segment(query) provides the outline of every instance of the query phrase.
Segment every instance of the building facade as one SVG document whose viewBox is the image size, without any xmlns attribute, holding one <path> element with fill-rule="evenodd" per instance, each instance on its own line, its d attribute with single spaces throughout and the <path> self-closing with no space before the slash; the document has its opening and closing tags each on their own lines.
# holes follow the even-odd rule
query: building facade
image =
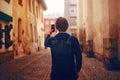
<svg viewBox="0 0 120 80">
<path fill-rule="evenodd" d="M 13 52 L 13 48 L 11 47 L 12 43 L 11 39 L 12 41 L 12 35 L 11 37 L 12 33 L 12 25 L 13 21 L 12 6 L 12 0 L 0 0 L 0 64 L 4 62 L 8 61 L 14 58 L 13 55 L 14 57 Z M 10 54 L 7 54 L 8 53 Z"/>
<path fill-rule="evenodd" d="M 42 31 L 43 25 L 43 10 L 46 10 L 47 9 L 44 0 L 18 0 L 18 2 L 13 0 L 13 13 L 14 17 L 13 15 L 14 26 L 17 26 L 13 29 L 13 33 L 16 33 L 16 35 L 14 35 L 15 44 L 14 44 L 16 51 L 16 53 L 14 54 L 18 55 L 29 54 L 34 53 L 42 47 L 43 39 L 43 34 L 44 32 Z"/>
<path fill-rule="evenodd" d="M 69 27 L 68 32 L 69 33 L 75 36 L 77 36 L 77 0 L 64 0 L 64 15 L 66 19 L 67 19 L 69 23 Z"/>
<path fill-rule="evenodd" d="M 5 14 L 9 15 L 9 19 L 7 16 L 7 23 L 4 18 L 4 16 L 2 20 L 0 16 L 0 24 L 2 24 L 2 29 L 6 23 L 7 24 L 9 25 L 12 24 L 12 28 L 10 34 L 10 38 L 12 41 L 12 45 L 8 48 L 6 49 L 4 46 L 4 44 L 2 44 L 2 48 L 0 48 L 0 54 L 1 52 L 5 52 L 11 50 L 12 50 L 13 58 L 16 58 L 17 56 L 21 56 L 34 53 L 38 51 L 43 47 L 41 43 L 43 43 L 43 36 L 44 38 L 43 33 L 44 35 L 43 26 L 43 11 L 47 9 L 46 5 L 44 1 L 45 0 L 3 0 L 3 1 L 1 0 L 0 3 L 0 14 L 2 9 L 2 13 L 7 13 Z M 4 36 L 4 33 L 3 34 Z M 3 41 L 4 43 L 4 40 Z"/>
<path fill-rule="evenodd" d="M 52 13 L 54 14 L 44 14 L 44 38 L 48 37 L 47 36 L 51 31 L 52 25 L 55 25 L 56 20 L 59 16 L 60 18 L 60 14 L 56 14 Z M 57 33 L 56 30 L 55 33 Z M 54 27 L 55 29 L 55 26 Z"/>
<path fill-rule="evenodd" d="M 113 67 L 120 68 L 120 34 L 119 30 L 120 28 L 120 1 L 118 0 L 77 0 L 78 2 L 78 9 L 77 7 L 78 13 L 78 20 L 77 24 L 79 27 L 78 26 L 79 33 L 78 31 L 79 37 L 79 39 L 82 44 L 83 44 L 84 50 L 87 54 L 88 57 L 90 57 L 94 56 L 103 61 L 106 67 L 110 69 L 111 68 Z"/>
</svg>

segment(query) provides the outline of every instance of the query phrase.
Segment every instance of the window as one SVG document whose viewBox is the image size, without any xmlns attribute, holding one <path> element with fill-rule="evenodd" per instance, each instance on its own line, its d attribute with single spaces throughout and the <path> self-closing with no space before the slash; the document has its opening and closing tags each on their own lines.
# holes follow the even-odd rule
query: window
<svg viewBox="0 0 120 80">
<path fill-rule="evenodd" d="M 23 0 L 18 0 L 18 5 L 19 3 L 22 7 L 23 6 L 22 1 Z"/>
<path fill-rule="evenodd" d="M 46 25 L 49 25 L 49 21 L 47 19 L 45 22 Z"/>
<path fill-rule="evenodd" d="M 70 6 L 70 16 L 76 16 L 77 14 L 77 7 L 75 6 Z"/>
<path fill-rule="evenodd" d="M 51 20 L 50 24 L 54 24 L 56 22 L 53 20 Z"/>
<path fill-rule="evenodd" d="M 76 26 L 77 24 L 77 20 L 76 22 L 77 18 L 75 16 L 71 16 L 70 19 L 70 26 Z"/>
</svg>

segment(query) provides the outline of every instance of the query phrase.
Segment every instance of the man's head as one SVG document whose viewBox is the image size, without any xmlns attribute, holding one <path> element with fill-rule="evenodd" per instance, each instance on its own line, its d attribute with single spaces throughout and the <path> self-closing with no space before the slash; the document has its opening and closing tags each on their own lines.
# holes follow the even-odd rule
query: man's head
<svg viewBox="0 0 120 80">
<path fill-rule="evenodd" d="M 66 18 L 62 17 L 59 17 L 56 21 L 56 29 L 60 32 L 65 32 L 67 29 L 69 25 L 68 24 L 68 20 L 67 22 Z"/>
</svg>

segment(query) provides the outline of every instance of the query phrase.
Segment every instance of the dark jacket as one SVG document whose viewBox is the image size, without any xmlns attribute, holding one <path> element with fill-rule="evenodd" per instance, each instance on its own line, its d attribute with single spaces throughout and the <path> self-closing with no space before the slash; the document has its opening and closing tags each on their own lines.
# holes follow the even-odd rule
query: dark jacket
<svg viewBox="0 0 120 80">
<path fill-rule="evenodd" d="M 46 47 L 50 47 L 51 51 L 52 59 L 52 67 L 51 76 L 51 80 L 76 80 L 76 72 L 79 72 L 81 68 L 82 64 L 82 56 L 81 52 L 82 53 L 79 42 L 78 41 L 76 37 L 72 36 L 71 35 L 71 38 L 69 34 L 65 33 L 59 33 L 54 37 L 50 37 L 49 34 L 47 37 L 44 44 L 45 44 Z M 71 50 L 70 50 L 73 55 L 71 55 L 67 54 L 63 56 L 57 55 L 56 56 L 57 52 L 57 51 L 56 49 L 58 48 L 56 48 L 52 49 L 52 44 L 53 46 L 52 41 L 56 40 L 55 39 L 55 37 L 56 37 L 58 41 L 60 40 L 67 41 L 69 37 L 70 37 L 71 44 Z M 59 51 L 60 53 L 61 54 L 65 51 L 63 50 Z M 54 55 L 53 52 L 53 51 L 56 51 L 56 55 L 55 53 Z M 59 61 L 58 59 L 59 57 Z"/>
</svg>

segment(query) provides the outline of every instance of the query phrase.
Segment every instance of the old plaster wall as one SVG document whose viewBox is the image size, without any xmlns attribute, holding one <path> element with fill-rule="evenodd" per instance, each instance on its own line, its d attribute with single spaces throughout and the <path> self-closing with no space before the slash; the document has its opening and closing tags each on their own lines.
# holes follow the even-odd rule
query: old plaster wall
<svg viewBox="0 0 120 80">
<path fill-rule="evenodd" d="M 120 62 L 120 30 L 119 32 L 120 28 L 120 5 L 118 6 L 119 8 L 118 7 L 119 10 L 118 15 L 119 13 L 118 18 L 118 58 Z M 117 3 L 120 4 L 120 1 Z"/>
<path fill-rule="evenodd" d="M 104 12 L 104 8 L 106 3 L 106 1 L 102 0 L 93 0 L 93 28 L 94 26 L 93 30 L 94 28 L 93 33 L 93 38 L 94 36 L 93 42 L 94 46 L 93 44 L 94 52 L 95 53 L 101 55 L 103 55 L 103 36 L 104 32 L 103 34 L 104 30 L 103 32 L 104 28 L 104 24 L 105 25 L 104 21 L 105 19 L 104 18 L 106 17 L 103 17 L 107 15 L 102 12 Z"/>
<path fill-rule="evenodd" d="M 110 0 L 109 3 L 109 10 L 110 8 L 109 13 L 109 25 L 110 29 L 108 30 L 110 30 L 109 35 L 110 35 L 109 40 L 111 52 L 110 51 L 111 55 L 110 53 L 111 57 L 119 56 L 118 55 L 118 34 L 119 28 L 118 30 L 119 26 L 119 16 L 118 18 L 119 14 L 119 0 L 113 1 L 115 0 Z"/>
</svg>

